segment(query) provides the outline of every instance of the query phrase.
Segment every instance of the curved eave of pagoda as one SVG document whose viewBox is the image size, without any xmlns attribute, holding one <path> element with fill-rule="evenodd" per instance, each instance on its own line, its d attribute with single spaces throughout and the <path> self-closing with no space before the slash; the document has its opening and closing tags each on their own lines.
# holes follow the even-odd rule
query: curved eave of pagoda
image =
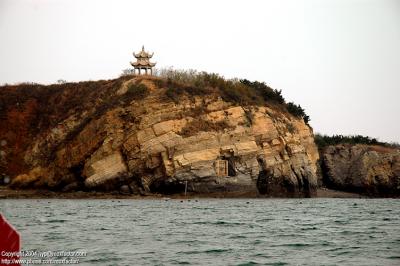
<svg viewBox="0 0 400 266">
<path fill-rule="evenodd" d="M 141 52 L 137 54 L 135 53 L 133 53 L 134 57 L 138 59 L 145 58 L 152 58 L 154 54 L 155 53 L 150 54 L 146 52 Z"/>
<path fill-rule="evenodd" d="M 149 67 L 153 67 L 157 64 L 155 63 L 145 63 L 135 62 L 131 62 L 131 65 L 135 67 L 138 66 Z"/>
</svg>

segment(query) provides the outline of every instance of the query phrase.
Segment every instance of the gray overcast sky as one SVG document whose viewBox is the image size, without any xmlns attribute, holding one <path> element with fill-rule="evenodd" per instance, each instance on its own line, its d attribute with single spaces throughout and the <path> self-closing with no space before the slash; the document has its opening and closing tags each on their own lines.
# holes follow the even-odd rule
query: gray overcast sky
<svg viewBox="0 0 400 266">
<path fill-rule="evenodd" d="M 155 52 L 154 59 L 160 67 L 172 66 L 179 69 L 194 69 L 220 73 L 226 77 L 235 77 L 264 81 L 274 88 L 281 89 L 286 99 L 300 104 L 311 117 L 311 124 L 316 132 L 331 134 L 361 134 L 376 137 L 383 141 L 400 141 L 400 0 L 379 0 L 251 1 L 215 1 L 200 0 L 194 1 L 172 0 L 135 1 L 35 0 L 0 0 L 0 84 L 28 81 L 43 83 L 53 83 L 60 79 L 73 81 L 117 78 L 133 58 L 132 53 L 145 45 L 146 49 Z"/>
</svg>

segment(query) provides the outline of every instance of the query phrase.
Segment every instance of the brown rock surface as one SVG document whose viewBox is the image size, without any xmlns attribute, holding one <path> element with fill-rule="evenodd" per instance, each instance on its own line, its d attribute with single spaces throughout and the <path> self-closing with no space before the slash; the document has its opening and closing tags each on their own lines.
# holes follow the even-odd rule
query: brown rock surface
<svg viewBox="0 0 400 266">
<path fill-rule="evenodd" d="M 376 196 L 391 196 L 400 195 L 400 149 L 369 145 L 344 145 L 328 146 L 323 153 L 323 161 L 324 181 L 328 187 L 354 192 L 363 193 Z"/>
</svg>

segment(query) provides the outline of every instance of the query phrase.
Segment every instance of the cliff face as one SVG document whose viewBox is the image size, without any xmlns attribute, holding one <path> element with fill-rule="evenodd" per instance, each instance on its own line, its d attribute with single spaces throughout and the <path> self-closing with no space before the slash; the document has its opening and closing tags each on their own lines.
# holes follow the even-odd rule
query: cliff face
<svg viewBox="0 0 400 266">
<path fill-rule="evenodd" d="M 8 152 L 2 156 L 1 174 L 13 176 L 13 187 L 42 187 L 64 191 L 77 190 L 120 190 L 133 193 L 145 192 L 179 193 L 184 191 L 186 182 L 189 192 L 207 193 L 233 191 L 253 194 L 307 196 L 314 194 L 317 184 L 316 163 L 319 158 L 312 131 L 303 121 L 274 106 L 239 105 L 225 101 L 215 92 L 200 96 L 182 95 L 177 102 L 166 97 L 166 89 L 157 78 L 126 77 L 115 81 L 103 81 L 98 87 L 92 84 L 80 94 L 73 85 L 62 90 L 56 87 L 38 104 L 37 98 L 17 99 L 18 105 L 8 103 L 2 110 L 2 135 L 1 140 Z M 14 122 L 15 114 L 29 114 L 17 125 L 10 126 Z M 129 88 L 139 85 L 148 92 L 138 91 L 132 92 Z M 40 112 L 41 105 L 51 105 L 46 111 Z"/>
<path fill-rule="evenodd" d="M 344 145 L 329 146 L 324 150 L 322 158 L 322 164 L 324 173 L 324 181 L 327 186 L 337 189 L 363 193 L 376 196 L 389 196 L 400 195 L 400 149 L 369 145 Z"/>
</svg>

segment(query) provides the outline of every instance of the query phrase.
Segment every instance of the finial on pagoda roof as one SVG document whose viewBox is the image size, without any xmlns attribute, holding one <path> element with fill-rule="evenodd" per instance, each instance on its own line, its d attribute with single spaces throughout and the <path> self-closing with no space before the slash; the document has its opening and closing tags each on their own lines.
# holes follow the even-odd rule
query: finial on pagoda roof
<svg viewBox="0 0 400 266">
<path fill-rule="evenodd" d="M 150 62 L 150 57 L 151 59 L 154 54 L 154 53 L 151 54 L 145 51 L 144 46 L 143 44 L 142 46 L 142 50 L 138 53 L 133 53 L 134 57 L 138 60 L 135 62 L 131 62 L 131 64 L 134 68 L 134 74 L 137 68 L 139 70 L 139 74 L 141 74 L 141 69 L 143 69 L 145 70 L 145 74 L 147 74 L 147 70 L 150 69 L 150 73 L 152 76 L 152 67 L 153 67 L 157 64 L 155 63 Z"/>
<path fill-rule="evenodd" d="M 151 53 L 145 51 L 144 46 L 143 44 L 142 49 L 139 53 L 133 53 L 134 57 L 137 58 L 152 58 L 152 57 L 154 53 L 149 54 Z"/>
</svg>

